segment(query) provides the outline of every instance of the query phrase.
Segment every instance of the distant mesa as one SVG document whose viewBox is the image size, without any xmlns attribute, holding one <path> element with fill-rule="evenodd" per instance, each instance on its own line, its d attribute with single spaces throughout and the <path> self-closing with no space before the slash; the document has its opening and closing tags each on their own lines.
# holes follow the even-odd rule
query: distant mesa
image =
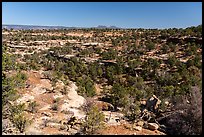
<svg viewBox="0 0 204 137">
<path fill-rule="evenodd" d="M 6 24 L 2 25 L 2 30 L 3 28 L 8 29 L 12 29 L 19 30 L 23 29 L 21 30 L 37 29 L 75 29 L 84 28 L 82 27 L 73 27 L 57 26 L 45 26 L 29 25 L 4 25 Z M 100 26 L 94 27 L 92 28 L 104 29 L 108 28 L 109 29 L 117 29 L 119 28 L 115 26 L 111 26 L 109 27 L 102 25 L 98 25 Z"/>
<path fill-rule="evenodd" d="M 95 28 L 106 29 L 106 28 L 111 29 L 118 29 L 120 27 L 112 26 L 108 27 L 103 25 L 99 25 Z"/>
<path fill-rule="evenodd" d="M 74 27 L 70 27 L 58 26 L 44 26 L 30 25 L 2 25 L 2 30 L 3 28 L 10 29 L 16 29 L 16 30 L 20 29 L 18 30 L 22 29 L 26 30 L 33 29 L 65 29 L 69 28 L 70 29 Z"/>
</svg>

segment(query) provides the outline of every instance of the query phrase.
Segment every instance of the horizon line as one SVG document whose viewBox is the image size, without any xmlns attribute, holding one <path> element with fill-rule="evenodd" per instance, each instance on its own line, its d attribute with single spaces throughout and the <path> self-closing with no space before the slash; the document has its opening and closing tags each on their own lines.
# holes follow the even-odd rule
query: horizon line
<svg viewBox="0 0 204 137">
<path fill-rule="evenodd" d="M 103 29 L 174 29 L 172 28 L 181 29 L 185 29 L 191 27 L 195 27 L 203 24 L 196 25 L 192 25 L 187 27 L 176 27 L 160 28 L 156 27 L 158 28 L 152 28 L 136 27 L 120 27 L 113 25 L 108 25 L 110 26 L 104 25 L 99 25 L 91 27 L 85 27 L 75 26 L 71 26 L 55 25 L 41 25 L 25 24 L 3 24 L 2 22 L 2 26 L 7 26 L 5 25 L 12 26 L 12 25 L 15 26 L 13 25 L 20 26 L 32 26 L 36 27 L 34 26 L 39 27 L 59 27 L 74 28 L 88 28 L 86 29 L 92 28 L 96 28 L 100 26 L 103 26 L 108 27 Z M 115 28 L 109 28 L 111 27 L 117 27 Z"/>
</svg>

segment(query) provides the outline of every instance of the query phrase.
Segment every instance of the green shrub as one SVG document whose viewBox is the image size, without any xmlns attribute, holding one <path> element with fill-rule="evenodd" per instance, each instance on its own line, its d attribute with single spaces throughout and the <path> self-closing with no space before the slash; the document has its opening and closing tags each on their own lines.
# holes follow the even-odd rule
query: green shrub
<svg viewBox="0 0 204 137">
<path fill-rule="evenodd" d="M 85 120 L 82 125 L 83 131 L 86 134 L 95 134 L 97 130 L 102 129 L 100 128 L 104 128 L 105 124 L 104 126 L 105 117 L 103 113 L 99 111 L 99 109 L 95 106 L 91 106 L 88 112 L 87 113 Z"/>
<path fill-rule="evenodd" d="M 24 104 L 14 105 L 16 104 L 8 106 L 10 107 L 9 112 L 10 110 L 10 119 L 11 119 L 16 115 L 22 114 L 25 109 L 25 104 L 23 103 Z"/>
<path fill-rule="evenodd" d="M 60 99 L 59 97 L 57 98 L 55 98 L 53 102 L 55 103 L 59 103 Z"/>
<path fill-rule="evenodd" d="M 94 83 L 89 76 L 85 76 L 77 78 L 77 86 L 79 86 L 79 92 L 81 95 L 91 97 L 95 95 L 95 90 L 96 90 L 94 86 Z"/>
<path fill-rule="evenodd" d="M 125 118 L 126 117 L 131 121 L 133 121 L 137 119 L 140 113 L 139 114 L 140 110 L 139 104 L 140 105 L 138 102 L 134 102 L 134 98 L 133 100 L 130 98 L 126 100 L 129 102 L 125 104 L 127 105 L 124 107 L 123 112 L 125 114 Z"/>
<path fill-rule="evenodd" d="M 21 104 L 17 105 L 13 104 L 15 105 L 11 105 L 9 110 L 10 114 L 9 112 L 9 118 L 16 128 L 22 133 L 24 132 L 27 125 L 27 123 L 28 125 L 31 121 L 26 118 L 23 112 L 24 112 L 25 108 L 25 104 Z"/>
<path fill-rule="evenodd" d="M 26 126 L 28 123 L 28 119 L 24 116 L 21 114 L 16 115 L 14 116 L 12 122 L 13 120 L 13 123 L 18 130 L 22 133 L 25 131 Z"/>
</svg>

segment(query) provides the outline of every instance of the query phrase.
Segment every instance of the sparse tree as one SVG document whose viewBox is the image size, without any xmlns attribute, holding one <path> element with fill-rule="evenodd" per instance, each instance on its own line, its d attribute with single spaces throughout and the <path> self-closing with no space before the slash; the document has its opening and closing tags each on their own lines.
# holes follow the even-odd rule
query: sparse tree
<svg viewBox="0 0 204 137">
<path fill-rule="evenodd" d="M 99 110 L 96 106 L 92 106 L 88 109 L 90 110 L 88 111 L 86 116 L 85 119 L 84 123 L 82 124 L 83 130 L 84 133 L 89 135 L 96 134 L 97 130 L 98 130 L 105 127 L 105 122 L 104 124 L 105 118 L 105 117 L 103 113 L 99 111 Z"/>
</svg>

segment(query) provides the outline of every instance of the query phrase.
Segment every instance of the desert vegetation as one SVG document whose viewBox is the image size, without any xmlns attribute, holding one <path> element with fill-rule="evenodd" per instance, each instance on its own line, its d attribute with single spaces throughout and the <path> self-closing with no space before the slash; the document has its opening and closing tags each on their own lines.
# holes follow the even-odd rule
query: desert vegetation
<svg viewBox="0 0 204 137">
<path fill-rule="evenodd" d="M 44 85 L 42 92 L 46 89 L 46 93 L 52 99 L 50 109 L 52 114 L 60 112 L 64 100 L 51 97 L 50 96 L 56 93 L 58 97 L 67 96 L 72 97 L 70 92 L 71 86 L 70 81 L 74 82 L 78 88 L 76 90 L 80 97 L 104 102 L 113 106 L 112 111 L 104 107 L 107 111 L 122 113 L 125 121 L 133 125 L 139 120 L 151 123 L 153 122 L 166 127 L 162 131 L 168 134 L 201 134 L 202 132 L 202 67 L 202 25 L 194 27 L 190 27 L 183 29 L 174 28 L 166 29 L 96 29 L 92 28 L 88 29 L 28 30 L 14 30 L 2 29 L 3 36 L 2 53 L 2 112 L 3 119 L 9 119 L 21 134 L 24 132 L 29 121 L 28 117 L 32 114 L 38 114 L 40 106 L 38 101 L 33 100 L 28 102 L 27 106 L 21 107 L 15 103 L 18 99 L 24 95 L 26 90 L 32 87 L 28 82 L 31 78 L 30 72 L 39 73 L 43 75 L 41 79 L 47 80 L 51 87 Z M 79 130 L 81 134 L 101 134 L 96 129 L 107 126 L 106 118 L 97 105 L 90 107 L 89 111 L 85 113 L 86 117 L 80 126 Z M 151 96 L 160 101 L 157 107 L 151 107 L 146 104 L 141 104 L 142 100 L 151 100 Z M 151 118 L 142 117 L 145 111 L 151 113 Z M 68 125 L 66 123 L 63 129 L 65 130 Z M 143 128 L 148 127 L 144 124 Z M 67 115 L 70 114 L 67 110 Z M 106 35 L 109 33 L 113 35 Z M 96 88 L 98 85 L 100 89 Z"/>
</svg>

